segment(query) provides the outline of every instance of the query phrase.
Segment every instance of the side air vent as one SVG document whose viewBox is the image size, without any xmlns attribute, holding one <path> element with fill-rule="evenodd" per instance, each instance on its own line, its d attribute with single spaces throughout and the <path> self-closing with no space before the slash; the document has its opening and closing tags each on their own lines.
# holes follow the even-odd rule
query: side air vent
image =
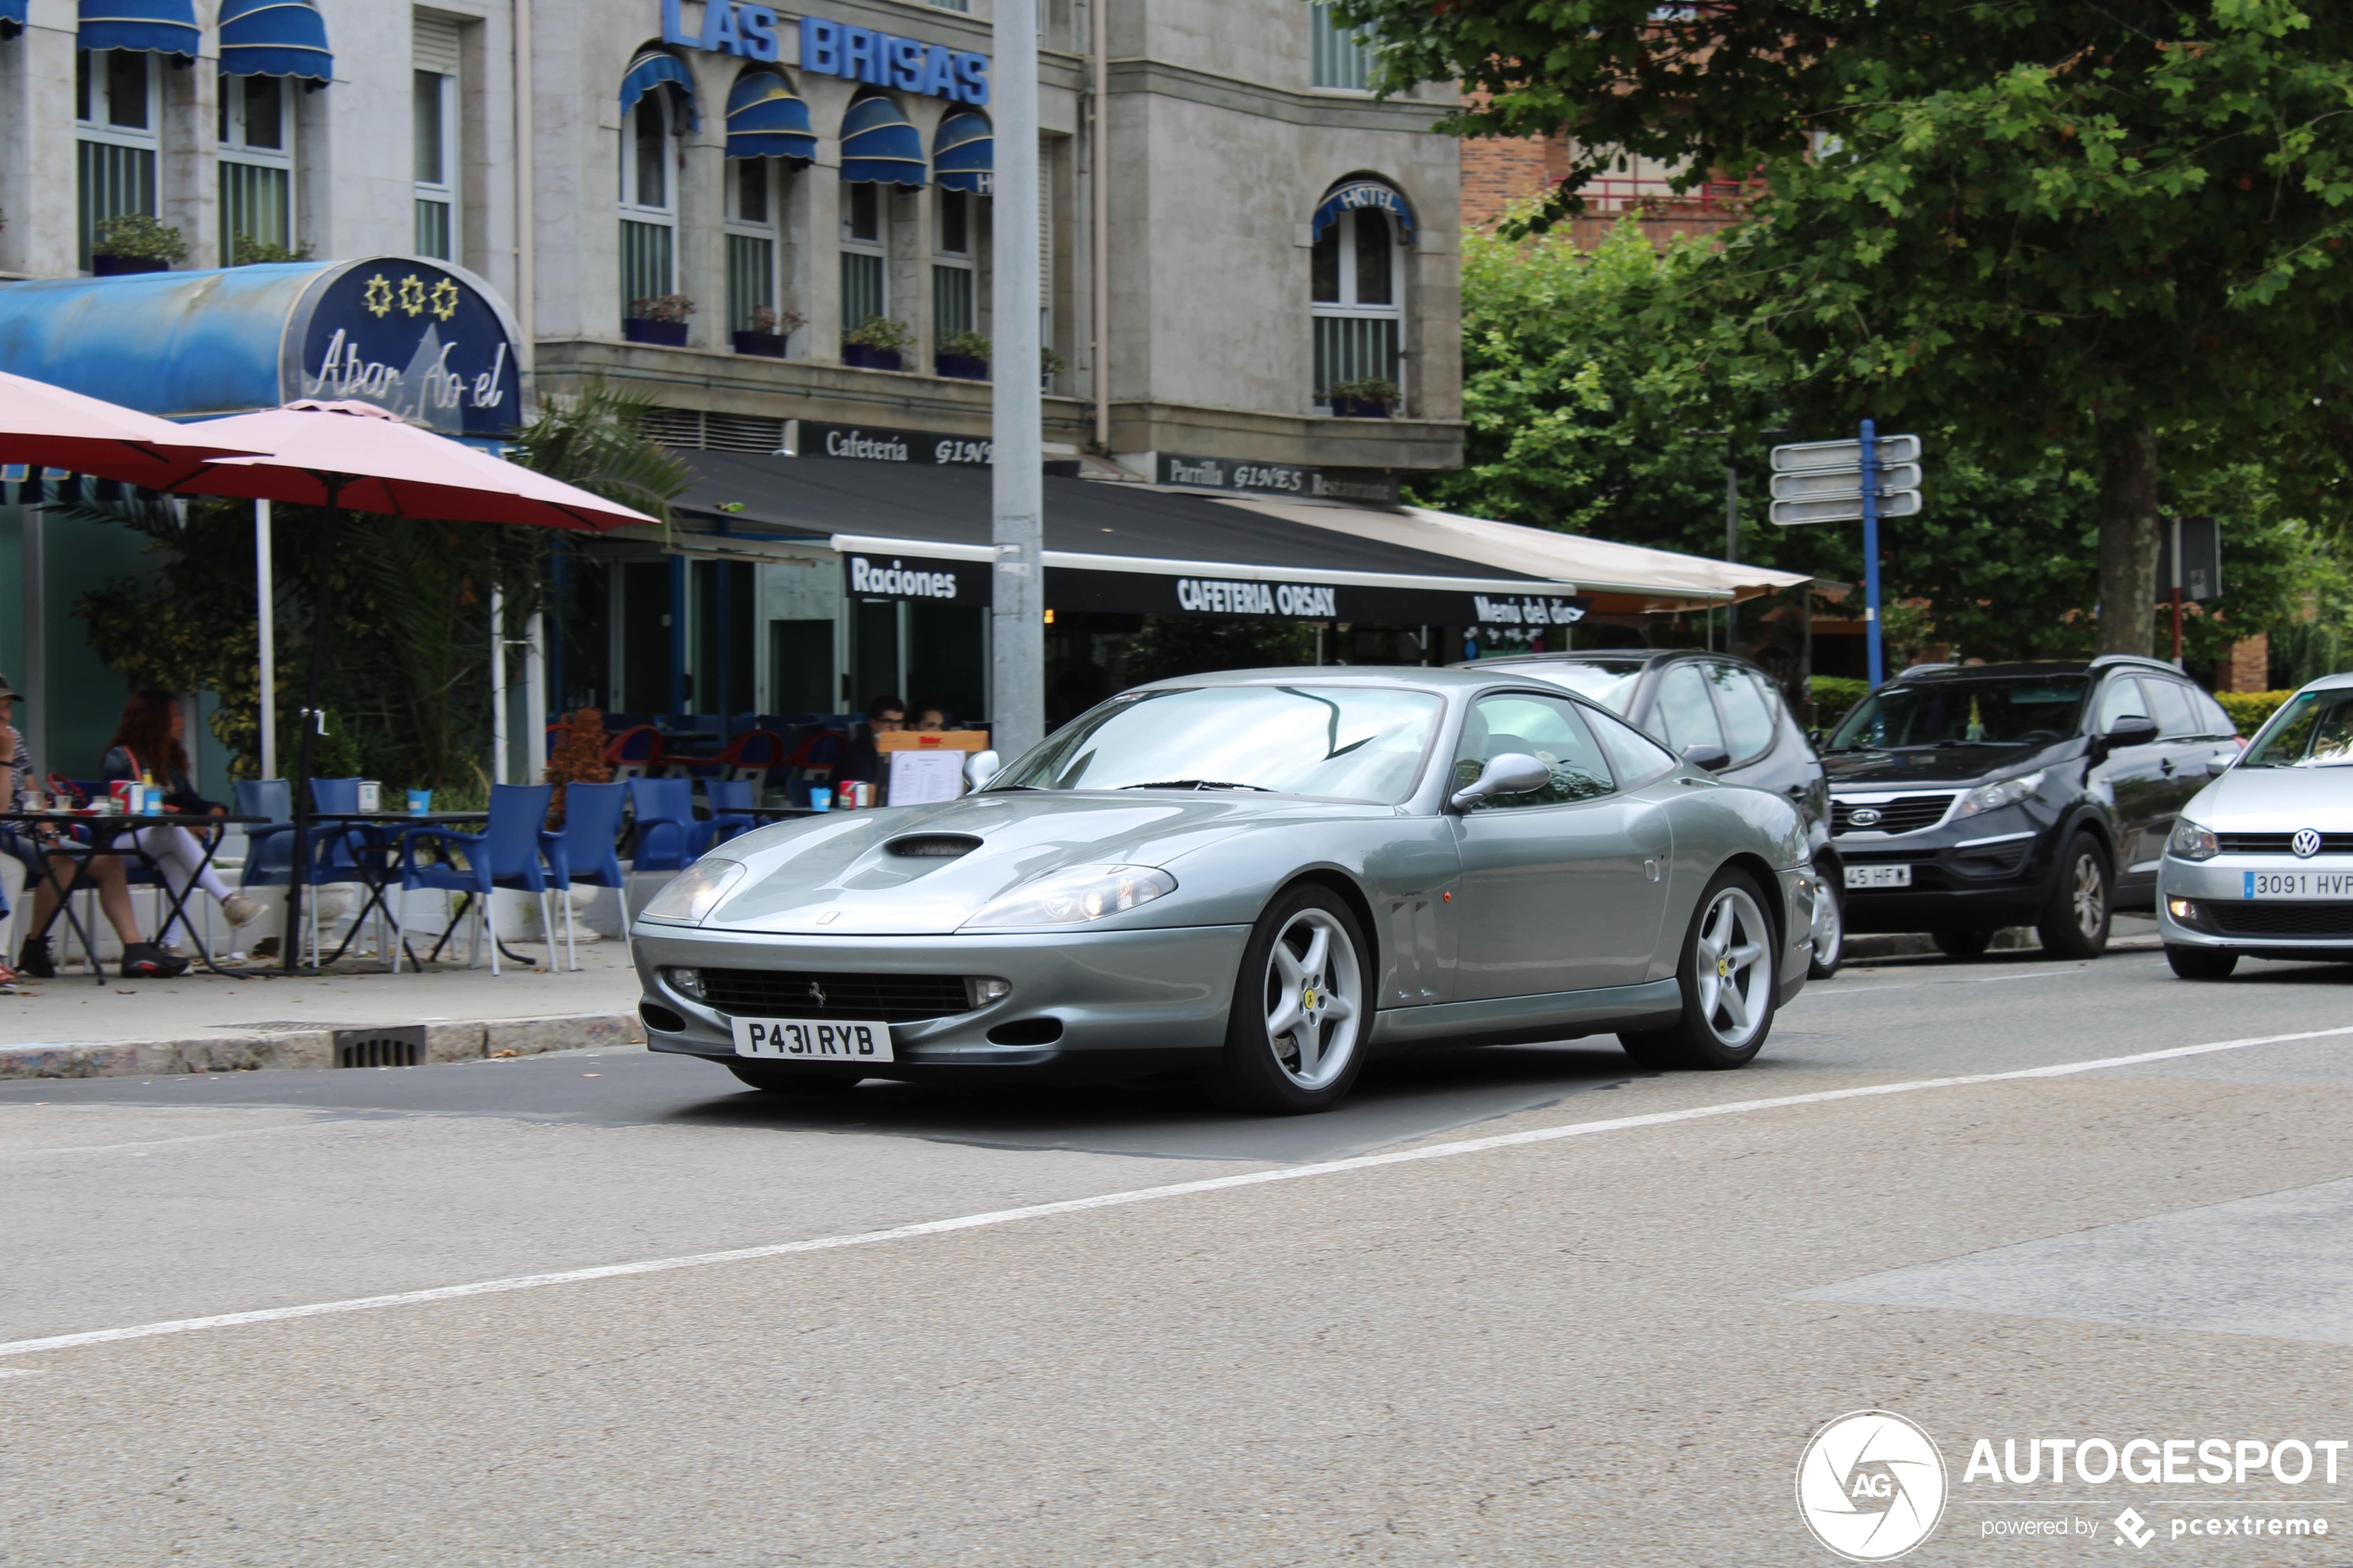
<svg viewBox="0 0 2353 1568">
<path fill-rule="evenodd" d="M 952 859 L 963 856 L 980 847 L 982 840 L 976 836 L 950 834 L 907 835 L 888 841 L 884 847 L 892 855 L 905 858 Z"/>
</svg>

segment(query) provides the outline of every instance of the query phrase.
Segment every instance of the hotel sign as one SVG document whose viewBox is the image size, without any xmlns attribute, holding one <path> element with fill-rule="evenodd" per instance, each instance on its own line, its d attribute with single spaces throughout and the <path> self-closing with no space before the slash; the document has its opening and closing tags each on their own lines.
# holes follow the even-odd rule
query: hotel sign
<svg viewBox="0 0 2353 1568">
<path fill-rule="evenodd" d="M 522 422 L 517 359 L 500 312 L 466 280 L 426 260 L 382 257 L 348 264 L 322 275 L 299 305 L 282 348 L 282 384 L 292 384 L 301 398 L 363 400 L 444 434 L 479 439 L 507 437 Z"/>
</svg>

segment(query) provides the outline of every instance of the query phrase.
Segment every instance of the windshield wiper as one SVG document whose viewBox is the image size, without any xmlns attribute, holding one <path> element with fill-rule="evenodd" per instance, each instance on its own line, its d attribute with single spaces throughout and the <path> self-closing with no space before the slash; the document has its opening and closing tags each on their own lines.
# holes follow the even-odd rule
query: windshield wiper
<svg viewBox="0 0 2353 1568">
<path fill-rule="evenodd" d="M 1120 787 L 1124 789 L 1160 788 L 1186 788 L 1197 790 L 1218 789 L 1248 790 L 1264 793 L 1275 792 L 1265 787 L 1241 783 L 1199 779 L 1178 779 L 1136 784 Z"/>
</svg>

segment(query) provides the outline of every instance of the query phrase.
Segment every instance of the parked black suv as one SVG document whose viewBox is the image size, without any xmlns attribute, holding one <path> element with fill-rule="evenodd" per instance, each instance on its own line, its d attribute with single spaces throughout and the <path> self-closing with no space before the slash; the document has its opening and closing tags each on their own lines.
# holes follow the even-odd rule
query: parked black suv
<svg viewBox="0 0 2353 1568">
<path fill-rule="evenodd" d="M 1976 955 L 2004 925 L 2033 924 L 2052 955 L 2088 959 L 2105 950 L 2112 909 L 2152 907 L 2159 860 L 2178 811 L 2239 748 L 2233 727 L 2219 704 L 2165 662 L 2111 655 L 2092 660 L 1910 668 L 1866 699 L 1839 723 L 1822 752 L 1831 788 L 1833 841 L 1844 863 L 1846 925 L 1856 932 L 1929 932 L 1947 954 Z"/>
<path fill-rule="evenodd" d="M 1840 967 L 1844 926 L 1841 917 L 1841 865 L 1831 832 L 1831 804 L 1822 764 L 1767 671 L 1736 657 L 1692 650 L 1616 649 L 1553 654 L 1506 655 L 1456 667 L 1506 671 L 1559 684 L 1617 713 L 1664 741 L 1692 762 L 1728 781 L 1784 795 L 1797 804 L 1807 819 L 1816 866 L 1831 896 L 1817 901 L 1813 978 L 1826 978 Z"/>
</svg>

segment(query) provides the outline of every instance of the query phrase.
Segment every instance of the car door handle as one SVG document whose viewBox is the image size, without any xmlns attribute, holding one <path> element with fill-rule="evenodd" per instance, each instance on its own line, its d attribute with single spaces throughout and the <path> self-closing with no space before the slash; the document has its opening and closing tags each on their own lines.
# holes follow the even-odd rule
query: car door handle
<svg viewBox="0 0 2353 1568">
<path fill-rule="evenodd" d="M 2173 763 L 2170 757 L 2160 761 L 2160 771 L 2170 777 L 2175 771 Z"/>
</svg>

